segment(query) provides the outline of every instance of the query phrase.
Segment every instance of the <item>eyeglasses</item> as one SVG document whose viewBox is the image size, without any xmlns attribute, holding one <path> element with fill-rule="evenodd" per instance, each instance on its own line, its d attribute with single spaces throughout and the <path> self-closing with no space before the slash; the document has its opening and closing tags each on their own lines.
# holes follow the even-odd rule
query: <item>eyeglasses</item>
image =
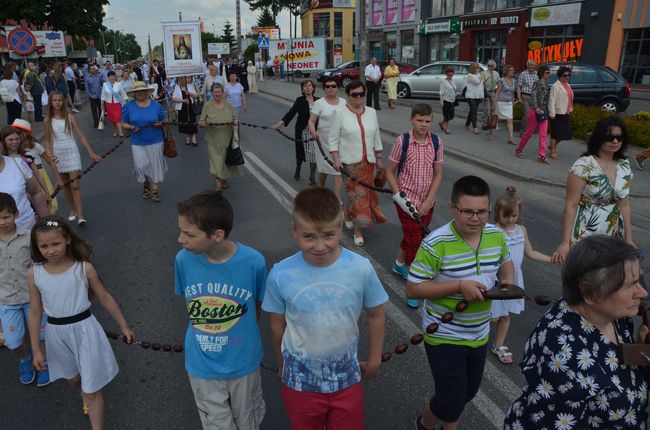
<svg viewBox="0 0 650 430">
<path fill-rule="evenodd" d="M 543 73 L 545 74 L 550 74 L 551 72 L 550 71 L 546 71 L 546 72 Z"/>
<path fill-rule="evenodd" d="M 339 86 L 335 84 L 331 84 L 329 85 L 324 85 L 324 88 L 336 88 Z"/>
<path fill-rule="evenodd" d="M 614 140 L 618 140 L 617 141 L 622 143 L 624 138 L 622 134 L 616 135 L 611 134 L 607 134 L 605 137 L 606 141 L 613 142 Z"/>
<path fill-rule="evenodd" d="M 491 212 L 492 211 L 488 209 L 484 209 L 476 211 L 467 209 L 460 209 L 457 205 L 453 204 L 452 205 L 461 215 L 463 217 L 467 219 L 470 219 L 475 216 L 480 219 L 483 219 L 487 217 Z"/>
<path fill-rule="evenodd" d="M 349 93 L 350 98 L 351 97 L 360 98 L 365 96 L 366 94 L 366 92 L 353 92 Z"/>
</svg>

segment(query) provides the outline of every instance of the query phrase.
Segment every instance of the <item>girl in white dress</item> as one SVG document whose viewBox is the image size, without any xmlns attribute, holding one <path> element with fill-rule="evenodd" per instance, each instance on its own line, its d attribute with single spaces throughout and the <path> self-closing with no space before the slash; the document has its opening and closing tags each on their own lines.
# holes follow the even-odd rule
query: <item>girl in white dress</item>
<svg viewBox="0 0 650 430">
<path fill-rule="evenodd" d="M 74 116 L 70 115 L 65 108 L 65 99 L 62 93 L 54 90 L 49 96 L 48 113 L 44 123 L 44 142 L 47 153 L 52 154 L 57 166 L 61 179 L 66 182 L 79 176 L 81 169 L 81 162 L 79 150 L 73 132 L 77 135 L 88 152 L 91 159 L 95 162 L 101 161 L 101 157 L 94 152 L 85 136 L 81 131 Z M 76 220 L 81 227 L 87 222 L 84 216 L 79 181 L 75 181 L 64 186 L 64 190 L 69 212 L 68 220 L 72 222 Z"/>
<path fill-rule="evenodd" d="M 527 231 L 524 226 L 517 224 L 522 208 L 522 201 L 518 196 L 514 187 L 508 187 L 505 193 L 496 200 L 494 209 L 496 226 L 504 232 L 506 241 L 515 270 L 515 284 L 523 289 L 524 281 L 521 267 L 524 255 L 535 261 L 552 263 L 551 257 L 535 250 L 529 241 Z M 524 309 L 524 298 L 514 300 L 493 300 L 491 309 L 492 323 L 496 324 L 494 343 L 491 350 L 503 364 L 511 364 L 513 360 L 512 353 L 504 344 L 511 321 L 510 314 L 520 314 Z"/>
<path fill-rule="evenodd" d="M 44 369 L 44 355 L 39 340 L 39 330 L 41 318 L 44 311 L 47 319 L 45 342 L 47 353 L 50 381 L 65 378 L 73 388 L 79 389 L 93 429 L 103 429 L 105 406 L 101 391 L 118 373 L 117 363 L 105 332 L 90 311 L 89 294 L 93 294 L 117 322 L 126 342 L 133 343 L 134 337 L 117 303 L 104 287 L 95 269 L 88 261 L 92 253 L 92 247 L 76 235 L 62 217 L 51 215 L 40 220 L 31 230 L 31 249 L 34 265 L 27 272 L 30 300 L 29 325 L 34 367 L 39 371 Z"/>
</svg>

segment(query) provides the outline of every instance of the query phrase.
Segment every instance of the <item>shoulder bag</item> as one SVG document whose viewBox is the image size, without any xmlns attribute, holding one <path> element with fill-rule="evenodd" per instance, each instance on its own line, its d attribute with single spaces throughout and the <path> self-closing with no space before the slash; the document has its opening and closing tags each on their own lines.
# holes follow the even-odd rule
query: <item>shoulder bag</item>
<svg viewBox="0 0 650 430">
<path fill-rule="evenodd" d="M 233 132 L 230 144 L 227 149 L 225 160 L 225 164 L 228 166 L 237 166 L 244 165 L 244 159 L 243 154 L 239 145 L 239 138 L 237 128 L 237 126 L 233 126 Z"/>
<path fill-rule="evenodd" d="M 485 127 L 488 129 L 494 129 L 497 127 L 498 119 L 498 115 L 496 114 L 490 114 L 487 118 Z"/>
<path fill-rule="evenodd" d="M 169 158 L 173 158 L 177 156 L 177 149 L 176 144 L 169 129 L 169 126 L 165 126 L 163 131 L 164 133 L 164 143 L 163 152 L 164 156 Z"/>
</svg>

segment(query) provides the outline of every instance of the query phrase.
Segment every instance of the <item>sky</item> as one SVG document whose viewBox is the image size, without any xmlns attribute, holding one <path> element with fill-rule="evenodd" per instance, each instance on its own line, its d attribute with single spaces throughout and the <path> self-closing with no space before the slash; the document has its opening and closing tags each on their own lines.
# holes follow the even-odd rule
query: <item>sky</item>
<svg viewBox="0 0 650 430">
<path fill-rule="evenodd" d="M 166 0 L 162 2 L 158 0 L 110 0 L 110 5 L 104 7 L 105 13 L 104 24 L 108 29 L 119 30 L 125 33 L 133 33 L 145 53 L 147 48 L 147 34 L 151 35 L 152 47 L 162 42 L 162 29 L 160 23 L 166 21 L 178 21 L 178 11 L 182 12 L 182 21 L 198 20 L 199 16 L 205 23 L 205 30 L 213 33 L 213 25 L 217 36 L 222 35 L 224 25 L 226 20 L 230 21 L 235 35 L 236 11 L 236 0 Z M 246 34 L 250 28 L 255 25 L 260 14 L 260 11 L 251 12 L 245 0 L 241 0 L 241 22 L 242 34 Z M 276 20 L 284 36 L 289 34 L 289 12 L 284 10 Z M 298 35 L 300 35 L 300 21 L 298 17 Z"/>
</svg>

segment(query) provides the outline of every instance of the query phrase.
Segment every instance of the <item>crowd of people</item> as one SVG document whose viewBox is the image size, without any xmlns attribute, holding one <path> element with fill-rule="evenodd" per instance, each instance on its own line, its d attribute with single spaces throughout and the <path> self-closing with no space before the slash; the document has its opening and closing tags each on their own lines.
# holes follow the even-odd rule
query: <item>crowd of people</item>
<svg viewBox="0 0 650 430">
<path fill-rule="evenodd" d="M 591 134 L 584 154 L 575 161 L 568 175 L 560 244 L 551 256 L 535 250 L 526 228 L 518 223 L 524 204 L 514 187 L 494 199 L 488 184 L 478 176 L 465 176 L 454 182 L 447 207 L 451 221 L 428 232 L 444 175 L 444 141 L 432 131 L 433 107 L 425 103 L 412 106 L 408 129 L 394 140 L 384 168 L 375 94 L 378 88 L 373 61 L 367 71 L 368 85 L 356 80 L 345 86 L 346 100 L 338 96 L 336 79 L 324 78 L 324 98 L 315 96 L 316 84 L 308 80 L 301 82 L 301 94 L 274 128 L 286 127 L 295 118 L 295 180 L 300 179 L 302 163 L 309 163 L 309 185 L 294 197 L 291 226 L 298 252 L 276 263 L 267 274 L 265 257 L 253 248 L 229 238 L 234 222 L 233 209 L 222 193 L 239 168 L 225 163 L 228 149 L 238 137 L 238 120 L 247 107 L 245 93 L 254 93 L 253 65 L 206 61 L 204 76 L 167 79 L 163 64 L 127 64 L 117 71 L 107 62 L 101 70 L 91 60 L 82 70 L 96 127 L 104 115 L 115 127 L 115 137 L 129 132 L 136 179 L 143 184 L 142 197 L 158 203 L 167 166 L 163 153 L 164 130 L 172 111 L 187 145 L 198 145 L 198 130 L 203 127 L 214 190 L 197 193 L 177 205 L 180 250 L 175 259 L 175 292 L 186 299 L 189 319 L 185 342 L 185 365 L 204 429 L 257 429 L 266 414 L 259 371 L 263 348 L 258 317 L 266 312 L 282 385 L 280 392 L 292 429 L 360 429 L 364 427 L 363 381 L 381 373 L 387 295 L 370 261 L 339 245 L 344 226 L 352 231 L 354 245 L 361 247 L 370 227 L 387 222 L 376 191 L 365 184 L 388 183 L 403 235 L 392 270 L 405 281 L 407 306 L 422 309 L 422 336 L 436 391 L 415 420 L 416 429 L 457 430 L 465 407 L 479 391 L 488 351 L 506 366 L 515 362 L 515 351 L 505 345 L 512 315 L 524 312 L 524 300 L 489 300 L 485 297 L 494 286 L 514 284 L 524 289 L 523 259 L 562 265 L 562 296 L 540 320 L 521 352 L 524 392 L 506 412 L 505 429 L 640 428 L 647 418 L 647 385 L 643 371 L 619 360 L 615 345 L 645 339 L 649 328 L 642 326 L 636 338 L 631 320 L 647 293 L 641 284 L 640 253 L 634 242 L 629 194 L 633 176 L 625 154 L 628 140 L 626 125 L 617 115 L 600 120 Z M 18 357 L 20 382 L 42 386 L 61 378 L 80 391 L 93 428 L 103 428 L 105 408 L 101 392 L 119 370 L 103 330 L 89 309 L 93 294 L 117 322 L 128 343 L 136 338 L 90 261 L 92 248 L 77 235 L 69 223 L 85 224 L 79 181 L 71 181 L 81 170 L 78 139 L 94 161 L 99 161 L 73 114 L 77 85 L 59 64 L 59 77 L 48 90 L 43 147 L 33 140 L 30 123 L 16 116 L 0 133 L 0 250 L 12 260 L 0 269 L 0 318 L 5 344 Z M 484 73 L 477 64 L 470 67 L 465 98 L 470 106 L 466 129 L 480 134 L 479 107 L 487 98 L 487 116 L 496 115 L 508 123 L 509 143 L 515 144 L 512 125 L 514 102 L 524 103 L 526 127 L 515 154 L 521 157 L 534 128 L 540 129 L 539 161 L 547 165 L 545 128 L 552 121 L 550 158 L 557 158 L 557 144 L 566 138 L 574 98 L 568 82 L 570 70 L 558 69 L 558 83 L 548 86 L 549 67 L 532 63 L 516 81 L 511 65 L 500 78 L 492 61 Z M 449 135 L 457 91 L 449 68 L 440 88 L 441 130 Z M 57 216 L 43 160 L 64 188 L 69 218 Z M 360 311 L 367 312 L 368 360 L 358 360 Z M 24 102 L 28 82 L 14 88 Z M 394 89 L 389 81 L 389 106 L 394 107 Z M 325 187 L 327 176 L 334 176 L 333 190 Z M 496 331 L 489 346 L 491 323 Z"/>
</svg>

